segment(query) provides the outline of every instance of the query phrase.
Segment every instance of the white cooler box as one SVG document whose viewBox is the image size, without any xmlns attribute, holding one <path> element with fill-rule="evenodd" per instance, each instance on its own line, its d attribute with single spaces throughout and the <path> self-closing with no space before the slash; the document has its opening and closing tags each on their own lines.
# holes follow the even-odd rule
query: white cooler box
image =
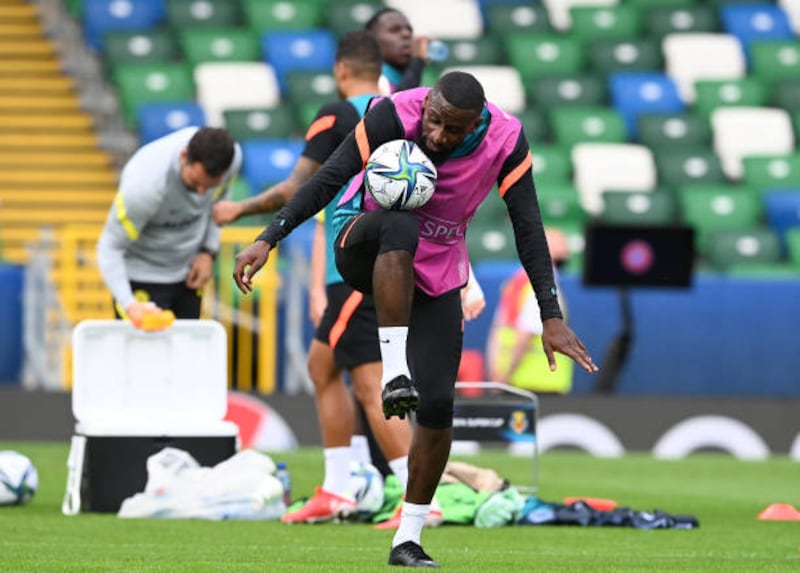
<svg viewBox="0 0 800 573">
<path fill-rule="evenodd" d="M 238 448 L 238 426 L 223 419 L 227 406 L 227 347 L 226 332 L 218 322 L 207 320 L 178 320 L 168 329 L 158 332 L 144 332 L 123 321 L 113 320 L 89 320 L 76 325 L 72 337 L 73 359 L 72 410 L 77 422 L 68 461 L 69 473 L 62 511 L 69 516 L 81 511 L 116 512 L 125 498 L 144 490 L 147 478 L 146 462 L 148 457 L 166 447 L 173 447 L 188 451 L 202 466 L 212 466 L 234 455 Z"/>
</svg>

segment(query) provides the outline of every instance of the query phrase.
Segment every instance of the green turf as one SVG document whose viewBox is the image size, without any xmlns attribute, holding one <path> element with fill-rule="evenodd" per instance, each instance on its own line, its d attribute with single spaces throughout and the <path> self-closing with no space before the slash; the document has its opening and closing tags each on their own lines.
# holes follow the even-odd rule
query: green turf
<svg viewBox="0 0 800 573">
<path fill-rule="evenodd" d="M 545 455 L 541 461 L 541 497 L 552 502 L 571 495 L 609 497 L 636 509 L 662 509 L 671 513 L 693 513 L 700 519 L 701 529 L 690 531 L 641 531 L 629 528 L 533 527 L 515 526 L 489 530 L 463 526 L 447 526 L 423 532 L 424 547 L 449 571 L 547 572 L 696 571 L 740 572 L 800 571 L 800 522 L 758 522 L 755 515 L 769 503 L 791 503 L 800 508 L 800 465 L 781 457 L 767 462 L 742 462 L 723 455 L 702 455 L 679 461 L 655 461 L 648 455 L 630 455 L 622 459 L 604 460 L 577 453 L 558 452 Z M 0 569 L 3 573 L 118 572 L 337 572 L 388 571 L 385 562 L 393 533 L 358 524 L 285 526 L 277 522 L 218 522 L 151 520 L 121 520 L 112 515 L 93 514 L 65 517 L 59 512 L 66 479 L 67 444 L 12 443 L 0 442 L 0 449 L 15 449 L 31 457 L 41 474 L 41 487 L 30 506 L 0 508 Z M 305 449 L 272 457 L 286 460 L 292 473 L 295 496 L 308 495 L 322 474 L 321 450 Z M 530 479 L 529 462 L 496 451 L 465 459 L 495 469 L 518 484 Z"/>
</svg>

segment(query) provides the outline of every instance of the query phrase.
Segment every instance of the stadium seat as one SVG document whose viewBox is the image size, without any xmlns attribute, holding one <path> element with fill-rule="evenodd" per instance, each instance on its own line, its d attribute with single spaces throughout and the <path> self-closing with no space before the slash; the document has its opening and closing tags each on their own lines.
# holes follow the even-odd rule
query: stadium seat
<svg viewBox="0 0 800 573">
<path fill-rule="evenodd" d="M 331 2 L 325 8 L 325 25 L 338 36 L 340 36 L 349 31 L 363 28 L 367 21 L 378 11 L 383 7 L 381 0 L 349 0 L 345 2 Z"/>
<path fill-rule="evenodd" d="M 527 83 L 526 88 L 527 97 L 529 104 L 549 112 L 552 108 L 571 106 L 596 106 L 605 104 L 607 98 L 605 82 L 603 78 L 597 75 L 589 74 L 578 74 L 552 77 L 547 77 Z"/>
<path fill-rule="evenodd" d="M 506 36 L 505 43 L 507 54 L 510 62 L 519 72 L 525 84 L 550 76 L 559 76 L 581 73 L 586 58 L 584 50 L 578 41 L 570 37 L 553 34 L 538 34 L 518 33 Z"/>
<path fill-rule="evenodd" d="M 699 80 L 727 79 L 740 79 L 746 74 L 747 65 L 743 49 L 738 41 L 732 36 L 725 34 L 693 33 L 681 33 L 667 35 L 662 42 L 666 73 L 677 83 L 682 100 L 688 104 L 695 103 L 694 83 Z"/>
<path fill-rule="evenodd" d="M 722 185 L 699 186 L 694 184 L 681 187 L 677 191 L 682 220 L 696 229 L 696 244 L 702 252 L 705 248 L 711 233 L 718 231 L 737 231 L 754 229 L 758 224 L 763 211 L 761 202 L 756 194 L 740 189 L 736 189 Z"/>
<path fill-rule="evenodd" d="M 603 208 L 602 194 L 606 191 L 652 191 L 657 185 L 657 172 L 651 151 L 644 146 L 632 144 L 608 143 L 579 143 L 572 148 L 571 155 L 574 171 L 574 183 L 579 192 L 582 206 L 589 215 L 598 216 Z"/>
<path fill-rule="evenodd" d="M 455 38 L 442 41 L 448 46 L 448 56 L 443 62 L 436 62 L 440 66 L 446 67 L 453 66 L 487 66 L 502 65 L 506 63 L 505 53 L 501 40 L 493 36 L 487 36 L 478 38 Z"/>
<path fill-rule="evenodd" d="M 280 102 L 280 93 L 274 71 L 269 65 L 262 62 L 206 62 L 195 67 L 194 74 L 197 90 L 197 101 L 204 110 L 208 124 L 217 127 L 224 126 L 223 111 L 230 109 L 245 109 L 257 107 L 272 108 Z"/>
<path fill-rule="evenodd" d="M 386 6 L 398 9 L 403 12 L 414 27 L 414 33 L 440 39 L 459 38 L 479 38 L 483 33 L 483 21 L 477 0 L 385 0 Z"/>
<path fill-rule="evenodd" d="M 527 140 L 532 147 L 549 140 L 551 132 L 550 119 L 550 115 L 543 110 L 533 106 L 529 106 L 525 109 L 516 115 L 522 124 Z"/>
<path fill-rule="evenodd" d="M 722 27 L 725 32 L 737 38 L 740 42 L 746 54 L 749 54 L 749 47 L 753 41 L 791 39 L 794 35 L 787 15 L 780 7 L 761 3 L 752 4 L 734 4 L 722 6 L 720 12 Z"/>
<path fill-rule="evenodd" d="M 123 116 L 128 126 L 135 127 L 136 117 L 136 109 L 139 104 L 154 102 L 170 102 L 192 100 L 195 96 L 195 88 L 190 71 L 187 66 L 181 63 L 172 62 L 156 64 L 123 64 L 115 67 L 113 74 L 113 81 L 118 90 Z"/>
<path fill-rule="evenodd" d="M 616 111 L 607 107 L 567 107 L 552 109 L 551 114 L 555 143 L 568 147 L 584 141 L 595 142 L 622 143 L 626 140 L 626 131 L 623 119 Z"/>
<path fill-rule="evenodd" d="M 228 224 L 225 226 L 250 227 L 259 227 L 264 228 L 274 219 L 277 213 L 262 213 L 242 217 L 236 221 Z M 245 177 L 238 177 L 231 186 L 229 199 L 233 201 L 241 201 L 249 198 L 257 194 L 257 193 Z"/>
<path fill-rule="evenodd" d="M 249 30 L 243 28 L 201 27 L 185 29 L 180 36 L 180 40 L 185 58 L 192 66 L 205 62 L 257 61 L 261 59 L 260 47 L 256 36 Z"/>
<path fill-rule="evenodd" d="M 329 71 L 333 68 L 334 58 L 336 50 L 336 41 L 330 30 L 318 30 L 286 31 L 269 31 L 262 34 L 261 39 L 262 49 L 266 60 L 273 68 L 277 76 L 282 93 L 285 93 L 288 74 L 298 71 Z"/>
<path fill-rule="evenodd" d="M 652 191 L 648 192 L 634 191 L 611 191 L 602 193 L 603 209 L 599 216 L 599 220 L 606 223 L 617 225 L 656 225 L 673 223 L 677 218 L 678 209 L 676 199 L 672 193 L 664 191 Z"/>
<path fill-rule="evenodd" d="M 120 31 L 106 33 L 103 38 L 103 62 L 107 69 L 111 70 L 116 65 L 126 63 L 155 63 L 176 60 L 180 52 L 179 46 L 173 34 L 165 29 L 160 28 L 151 30 L 129 31 Z"/>
<path fill-rule="evenodd" d="M 323 3 L 312 0 L 287 0 L 266 2 L 262 0 L 242 0 L 242 5 L 246 26 L 260 34 L 266 32 L 307 30 L 321 27 L 324 23 L 324 17 Z"/>
<path fill-rule="evenodd" d="M 795 147 L 794 132 L 789 114 L 784 109 L 757 107 L 723 107 L 715 110 L 711 116 L 714 149 L 722 160 L 723 169 L 728 178 L 735 180 L 742 178 L 743 169 L 741 161 L 744 156 L 787 154 L 792 152 Z"/>
<path fill-rule="evenodd" d="M 331 71 L 300 71 L 287 74 L 286 83 L 286 100 L 297 106 L 305 104 L 313 104 L 317 107 L 324 103 L 334 101 L 339 97 L 335 79 Z"/>
<path fill-rule="evenodd" d="M 609 75 L 609 86 L 611 102 L 615 109 L 621 113 L 626 122 L 628 137 L 633 140 L 637 134 L 637 121 L 639 117 L 646 114 L 665 113 L 678 113 L 684 111 L 684 104 L 679 95 L 677 86 L 673 80 L 665 74 L 657 72 L 616 72 Z"/>
<path fill-rule="evenodd" d="M 484 88 L 486 98 L 502 109 L 514 114 L 521 112 L 526 106 L 526 97 L 522 82 L 516 69 L 510 66 L 459 66 L 445 69 L 444 73 L 455 69 L 470 73 L 480 81 Z"/>
<path fill-rule="evenodd" d="M 800 36 L 800 3 L 795 0 L 778 0 L 778 5 L 783 9 L 787 16 L 790 24 L 796 36 Z"/>
<path fill-rule="evenodd" d="M 728 270 L 735 266 L 739 268 L 744 265 L 766 265 L 778 263 L 781 259 L 780 245 L 777 235 L 771 230 L 764 228 L 754 228 L 747 230 L 735 230 L 715 232 L 709 235 L 707 245 L 703 252 L 707 262 L 713 267 L 720 270 Z"/>
<path fill-rule="evenodd" d="M 571 28 L 571 33 L 587 45 L 594 40 L 631 38 L 637 36 L 640 31 L 640 25 L 639 12 L 634 8 L 623 4 L 615 6 L 575 6 L 570 8 Z"/>
<path fill-rule="evenodd" d="M 293 112 L 288 104 L 284 103 L 271 108 L 241 109 L 227 110 L 223 112 L 225 126 L 235 139 L 239 141 L 245 141 L 253 139 L 284 139 L 296 134 Z"/>
<path fill-rule="evenodd" d="M 800 112 L 800 78 L 792 78 L 775 82 L 772 94 L 772 102 L 775 106 L 786 109 L 788 111 L 794 113 Z M 800 130 L 796 129 L 796 135 L 800 138 Z"/>
<path fill-rule="evenodd" d="M 190 28 L 206 26 L 215 27 L 238 26 L 243 22 L 239 1 L 221 0 L 166 0 L 166 15 L 168 24 L 176 31 L 184 31 Z"/>
<path fill-rule="evenodd" d="M 487 33 L 496 37 L 501 38 L 509 34 L 520 33 L 547 33 L 553 31 L 544 5 L 533 3 L 499 3 L 489 5 L 487 10 L 486 29 Z"/>
<path fill-rule="evenodd" d="M 138 107 L 138 120 L 140 144 L 144 144 L 159 138 L 178 129 L 189 126 L 205 126 L 205 117 L 201 107 L 193 102 L 153 103 L 143 104 Z"/>
<path fill-rule="evenodd" d="M 514 260 L 517 254 L 512 225 L 508 224 L 485 223 L 480 221 L 473 221 L 466 232 L 466 242 L 470 260 L 473 265 L 489 260 Z"/>
<path fill-rule="evenodd" d="M 532 159 L 532 172 L 537 186 L 555 184 L 564 184 L 569 183 L 572 175 L 572 164 L 570 159 L 569 150 L 557 145 L 547 144 L 540 144 L 531 147 Z"/>
<path fill-rule="evenodd" d="M 660 149 L 654 154 L 660 183 L 672 188 L 695 183 L 709 184 L 716 183 L 725 183 L 726 180 L 719 157 L 709 148 L 688 148 L 672 147 L 664 149 Z"/>
<path fill-rule="evenodd" d="M 767 222 L 770 228 L 777 233 L 782 242 L 785 240 L 786 233 L 791 229 L 796 228 L 800 228 L 800 182 L 797 182 L 797 187 L 791 190 L 781 190 L 773 191 L 767 190 L 763 195 L 763 200 L 764 210 Z"/>
<path fill-rule="evenodd" d="M 591 43 L 589 56 L 591 67 L 594 71 L 604 74 L 619 71 L 660 71 L 663 67 L 663 60 L 660 43 L 651 39 L 641 38 L 627 38 L 623 39 L 598 40 Z"/>
<path fill-rule="evenodd" d="M 757 78 L 772 86 L 775 82 L 791 78 L 800 80 L 800 39 L 778 41 L 774 40 L 753 42 L 751 46 L 751 73 Z"/>
<path fill-rule="evenodd" d="M 785 236 L 786 248 L 789 261 L 795 268 L 796 270 L 800 270 L 800 228 L 793 228 L 788 230 Z"/>
<path fill-rule="evenodd" d="M 542 219 L 545 225 L 552 226 L 584 224 L 586 218 L 586 213 L 581 204 L 578 191 L 572 184 L 562 183 L 537 186 L 537 195 Z"/>
<path fill-rule="evenodd" d="M 679 114 L 656 114 L 639 116 L 637 123 L 639 142 L 657 151 L 672 147 L 710 147 L 710 138 L 711 130 L 706 119 L 700 117 L 693 113 L 681 113 Z"/>
<path fill-rule="evenodd" d="M 800 180 L 800 154 L 793 153 L 786 155 L 781 155 L 754 157 L 744 157 L 743 162 L 743 183 L 761 192 L 767 189 L 781 189 L 794 188 Z"/>
<path fill-rule="evenodd" d="M 643 15 L 645 32 L 647 36 L 659 41 L 667 35 L 675 33 L 710 33 L 718 31 L 718 17 L 717 10 L 712 6 L 702 3 L 687 3 L 686 5 L 672 6 L 653 6 L 645 7 Z"/>
<path fill-rule="evenodd" d="M 270 140 L 251 140 L 242 143 L 243 157 L 243 163 L 242 172 L 254 190 L 258 192 L 267 186 L 283 180 L 289 176 L 302 151 L 304 144 L 303 140 Z"/>
<path fill-rule="evenodd" d="M 566 31 L 570 29 L 572 25 L 571 14 L 571 9 L 575 7 L 585 6 L 590 7 L 614 6 L 620 3 L 619 0 L 542 0 L 542 2 L 547 8 L 550 21 L 554 28 L 561 31 Z"/>
<path fill-rule="evenodd" d="M 105 33 L 115 31 L 123 31 L 146 30 L 153 28 L 163 19 L 164 13 L 162 0 L 85 0 L 83 11 L 83 19 L 82 24 L 85 40 L 92 49 L 99 52 L 103 49 L 102 40 Z"/>
<path fill-rule="evenodd" d="M 695 109 L 703 118 L 709 118 L 711 114 L 716 108 L 734 106 L 762 106 L 766 104 L 769 94 L 765 85 L 754 77 L 746 77 L 738 80 L 702 80 L 695 82 Z"/>
</svg>

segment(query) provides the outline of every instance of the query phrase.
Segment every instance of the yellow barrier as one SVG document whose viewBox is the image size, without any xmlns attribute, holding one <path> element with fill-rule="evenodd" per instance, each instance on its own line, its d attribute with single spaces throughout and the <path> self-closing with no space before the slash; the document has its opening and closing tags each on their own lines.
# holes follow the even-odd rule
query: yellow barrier
<svg viewBox="0 0 800 573">
<path fill-rule="evenodd" d="M 214 276 L 204 291 L 202 317 L 219 320 L 226 329 L 229 348 L 229 386 L 244 391 L 256 390 L 264 395 L 274 391 L 276 386 L 276 345 L 277 313 L 276 292 L 279 285 L 279 276 L 276 270 L 278 256 L 274 253 L 270 263 L 254 279 L 254 293 L 243 297 L 236 288 L 232 278 L 235 254 L 254 240 L 262 228 L 244 227 L 229 227 L 222 230 L 220 251 L 215 266 Z M 64 314 L 68 322 L 73 325 L 85 319 L 114 318 L 111 297 L 102 280 L 96 262 L 96 242 L 101 230 L 98 226 L 66 225 L 57 233 L 53 253 L 54 266 L 52 274 Z M 62 349 L 63 365 L 62 377 L 67 388 L 71 388 L 71 350 L 67 342 Z M 47 317 L 49 323 L 58 317 Z"/>
</svg>

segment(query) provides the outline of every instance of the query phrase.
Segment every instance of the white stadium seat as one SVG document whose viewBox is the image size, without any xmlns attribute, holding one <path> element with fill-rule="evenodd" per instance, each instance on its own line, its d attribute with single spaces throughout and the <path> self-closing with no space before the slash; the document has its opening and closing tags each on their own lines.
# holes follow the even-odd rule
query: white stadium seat
<svg viewBox="0 0 800 573">
<path fill-rule="evenodd" d="M 413 26 L 415 35 L 425 36 L 442 39 L 459 38 L 479 38 L 483 32 L 483 22 L 478 1 L 474 0 L 386 0 L 386 6 L 402 11 Z"/>
<path fill-rule="evenodd" d="M 223 111 L 230 109 L 270 108 L 280 103 L 280 90 L 277 78 L 272 67 L 264 62 L 206 62 L 195 67 L 194 76 L 197 92 L 197 100 L 204 111 L 209 126 L 224 127 Z"/>
<path fill-rule="evenodd" d="M 785 155 L 793 152 L 795 145 L 791 118 L 785 109 L 757 107 L 720 107 L 711 114 L 711 125 L 713 133 L 713 147 L 721 159 L 723 170 L 728 178 L 739 180 L 743 174 L 742 159 L 747 156 L 764 155 Z"/>
<path fill-rule="evenodd" d="M 571 22 L 570 9 L 574 7 L 597 7 L 614 6 L 619 4 L 619 0 L 541 0 L 548 12 L 549 19 L 554 28 L 563 31 L 571 29 Z"/>
<path fill-rule="evenodd" d="M 778 4 L 784 11 L 788 17 L 793 30 L 796 35 L 800 35 L 800 0 L 779 0 Z"/>
<path fill-rule="evenodd" d="M 603 193 L 607 191 L 653 191 L 657 182 L 657 172 L 652 152 L 645 146 L 633 144 L 601 143 L 579 143 L 572 148 L 571 156 L 574 170 L 574 183 L 579 192 L 581 203 L 585 211 L 592 216 L 599 215 L 603 209 Z"/>
<path fill-rule="evenodd" d="M 681 97 L 685 103 L 690 104 L 695 102 L 695 92 L 694 83 L 699 80 L 717 80 L 742 78 L 746 73 L 746 59 L 740 43 L 734 36 L 726 34 L 702 33 L 681 33 L 666 35 L 662 42 L 666 73 L 671 76 L 678 86 Z"/>
</svg>

